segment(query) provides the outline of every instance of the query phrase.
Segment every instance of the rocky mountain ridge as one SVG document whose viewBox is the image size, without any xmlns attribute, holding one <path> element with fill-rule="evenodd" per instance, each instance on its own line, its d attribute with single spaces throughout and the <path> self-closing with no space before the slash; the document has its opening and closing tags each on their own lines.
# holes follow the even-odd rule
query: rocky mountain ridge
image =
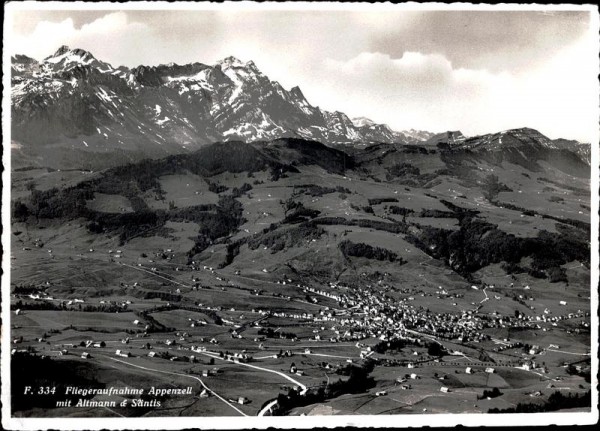
<svg viewBox="0 0 600 431">
<path fill-rule="evenodd" d="M 75 147 L 139 147 L 142 141 L 146 150 L 162 146 L 165 152 L 177 152 L 211 142 L 233 140 L 255 141 L 291 137 L 300 137 L 330 144 L 369 144 L 381 142 L 413 143 L 422 140 L 420 132 L 395 132 L 387 126 L 368 121 L 357 125 L 344 113 L 321 110 L 308 102 L 298 86 L 288 90 L 262 73 L 252 61 L 243 62 L 234 57 L 228 57 L 211 66 L 200 63 L 141 66 L 131 69 L 113 66 L 97 59 L 89 52 L 64 46 L 41 62 L 21 55 L 12 58 L 12 94 L 13 140 L 26 143 L 68 141 Z"/>
</svg>

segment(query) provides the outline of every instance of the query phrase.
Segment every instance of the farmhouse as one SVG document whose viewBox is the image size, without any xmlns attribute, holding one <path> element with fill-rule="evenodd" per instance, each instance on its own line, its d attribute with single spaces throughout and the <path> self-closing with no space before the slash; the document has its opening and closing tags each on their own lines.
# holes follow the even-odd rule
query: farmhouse
<svg viewBox="0 0 600 431">
<path fill-rule="evenodd" d="M 124 352 L 120 350 L 116 350 L 115 354 L 118 356 L 125 357 L 129 357 L 131 356 L 130 352 Z"/>
</svg>

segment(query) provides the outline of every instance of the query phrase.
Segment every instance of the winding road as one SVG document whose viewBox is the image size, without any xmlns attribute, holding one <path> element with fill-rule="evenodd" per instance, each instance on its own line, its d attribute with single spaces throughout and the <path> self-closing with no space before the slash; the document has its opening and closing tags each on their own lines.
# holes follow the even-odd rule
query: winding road
<svg viewBox="0 0 600 431">
<path fill-rule="evenodd" d="M 291 382 L 295 384 L 301 388 L 300 395 L 305 395 L 308 389 L 305 385 L 294 379 L 282 372 L 266 368 L 256 366 L 241 362 L 237 362 L 236 364 L 242 366 L 255 369 L 262 371 L 271 373 L 276 374 Z M 216 359 L 229 362 L 234 362 L 233 360 L 221 358 L 217 353 L 211 352 L 196 352 L 203 355 Z"/>
</svg>

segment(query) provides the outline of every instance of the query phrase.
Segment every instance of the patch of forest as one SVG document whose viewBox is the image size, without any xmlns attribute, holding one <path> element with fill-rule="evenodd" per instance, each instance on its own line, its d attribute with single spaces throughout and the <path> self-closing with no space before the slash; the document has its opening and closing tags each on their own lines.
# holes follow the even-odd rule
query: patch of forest
<svg viewBox="0 0 600 431">
<path fill-rule="evenodd" d="M 298 247 L 311 240 L 320 238 L 326 231 L 322 228 L 313 224 L 304 222 L 297 226 L 289 228 L 266 232 L 259 236 L 251 238 L 247 241 L 248 247 L 253 250 L 261 246 L 269 248 L 274 253 L 292 247 Z"/>
<path fill-rule="evenodd" d="M 283 138 L 272 142 L 263 148 L 264 153 L 271 156 L 277 160 L 294 160 L 293 165 L 316 165 L 331 173 L 342 174 L 348 169 L 353 169 L 356 164 L 354 158 L 342 150 L 328 146 L 316 141 L 307 140 L 296 138 Z"/>
<path fill-rule="evenodd" d="M 336 192 L 346 194 L 350 194 L 353 192 L 347 188 L 340 186 L 332 187 L 328 187 L 312 184 L 307 184 L 305 185 L 300 185 L 294 186 L 294 194 L 305 194 L 312 197 L 319 197 L 328 194 Z"/>
<path fill-rule="evenodd" d="M 409 163 L 403 162 L 391 166 L 391 167 L 387 168 L 387 172 L 386 177 L 389 181 L 397 177 L 416 176 L 420 176 L 420 169 Z"/>
<path fill-rule="evenodd" d="M 384 261 L 404 263 L 405 261 L 395 253 L 387 249 L 379 247 L 375 247 L 364 243 L 354 243 L 349 240 L 340 242 L 339 247 L 345 258 L 352 257 L 362 257 L 375 260 Z"/>
<path fill-rule="evenodd" d="M 455 218 L 456 216 L 455 212 L 451 211 L 446 211 L 434 209 L 422 209 L 418 213 L 411 209 L 402 207 L 395 205 L 391 205 L 387 207 L 387 211 L 391 214 L 399 215 L 403 216 L 414 215 L 415 217 L 428 218 Z"/>
<path fill-rule="evenodd" d="M 399 199 L 395 198 L 369 198 L 368 201 L 369 205 L 377 205 L 383 203 L 397 203 Z"/>
<path fill-rule="evenodd" d="M 408 224 L 399 222 L 395 223 L 369 219 L 347 219 L 343 217 L 320 217 L 311 221 L 311 223 L 322 225 L 337 225 L 356 226 L 389 232 L 392 233 L 408 233 L 409 228 Z"/>
<path fill-rule="evenodd" d="M 550 395 L 546 403 L 518 403 L 516 407 L 512 407 L 504 409 L 492 408 L 488 410 L 488 413 L 530 413 L 551 412 L 566 409 L 585 407 L 591 408 L 591 391 L 581 394 L 571 394 L 563 395 L 560 391 L 556 391 Z"/>
<path fill-rule="evenodd" d="M 287 395 L 280 393 L 277 399 L 277 404 L 273 414 L 279 416 L 287 414 L 292 409 L 313 404 L 321 403 L 326 400 L 338 397 L 345 394 L 351 394 L 362 393 L 375 386 L 375 379 L 370 375 L 375 366 L 374 361 L 366 359 L 361 365 L 348 364 L 337 369 L 335 373 L 348 378 L 334 380 L 325 385 L 310 388 L 305 395 L 300 395 L 296 390 L 290 390 Z"/>
</svg>

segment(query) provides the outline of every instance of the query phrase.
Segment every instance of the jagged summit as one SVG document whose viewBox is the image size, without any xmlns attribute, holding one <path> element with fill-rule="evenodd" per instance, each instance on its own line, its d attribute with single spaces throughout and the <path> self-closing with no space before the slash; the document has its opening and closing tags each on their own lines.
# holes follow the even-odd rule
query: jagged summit
<svg viewBox="0 0 600 431">
<path fill-rule="evenodd" d="M 73 58 L 77 57 L 85 60 L 96 59 L 90 52 L 80 48 L 71 49 L 67 46 L 63 45 L 52 55 L 44 59 L 44 61 L 51 61 L 54 59 L 58 59 L 67 56 L 69 56 Z"/>
<path fill-rule="evenodd" d="M 295 86 L 290 89 L 290 93 L 296 97 L 299 98 L 304 98 L 304 96 L 301 90 L 298 86 Z"/>
<path fill-rule="evenodd" d="M 238 76 L 243 78 L 247 74 L 253 76 L 264 76 L 252 60 L 245 62 L 233 56 L 230 56 L 218 61 L 214 66 L 221 69 L 226 75 L 230 71 L 234 73 Z"/>
<path fill-rule="evenodd" d="M 218 63 L 216 64 L 223 65 L 230 67 L 243 67 L 247 66 L 249 62 L 244 62 L 234 56 L 229 56 L 217 62 Z"/>
<path fill-rule="evenodd" d="M 14 63 L 23 63 L 25 62 L 30 63 L 34 62 L 37 63 L 37 60 L 22 54 L 15 54 L 15 55 L 11 57 L 11 62 Z"/>
<path fill-rule="evenodd" d="M 70 51 L 70 49 L 67 45 L 63 45 L 50 57 L 55 57 L 60 56 Z"/>
<path fill-rule="evenodd" d="M 355 117 L 357 118 L 352 118 L 352 121 L 357 127 L 370 126 L 376 123 L 373 122 L 373 121 L 368 118 L 364 117 Z"/>
</svg>

